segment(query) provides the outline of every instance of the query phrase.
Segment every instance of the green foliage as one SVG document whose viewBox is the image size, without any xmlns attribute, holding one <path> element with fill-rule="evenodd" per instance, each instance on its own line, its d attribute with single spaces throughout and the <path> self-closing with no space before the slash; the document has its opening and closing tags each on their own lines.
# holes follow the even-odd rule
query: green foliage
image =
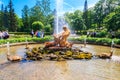
<svg viewBox="0 0 120 80">
<path fill-rule="evenodd" d="M 101 37 L 106 37 L 108 33 L 106 30 L 102 30 L 102 31 L 97 32 L 96 37 L 103 38 Z"/>
<path fill-rule="evenodd" d="M 43 29 L 44 27 L 43 23 L 39 21 L 36 21 L 32 23 L 32 27 L 34 31 Z"/>
<path fill-rule="evenodd" d="M 88 44 L 92 44 L 105 45 L 111 46 L 112 40 L 114 40 L 114 42 L 116 45 L 120 45 L 120 39 L 116 39 L 104 38 L 95 38 L 90 37 L 86 38 L 86 40 Z M 32 37 L 27 37 L 27 41 L 29 42 L 33 42 L 44 43 L 44 42 L 53 40 L 53 37 L 51 36 L 46 36 L 43 38 L 36 38 L 38 37 L 30 38 Z M 26 42 L 26 37 L 25 36 L 23 37 L 24 36 L 17 38 L 12 38 L 4 40 L 0 40 L 0 44 L 6 44 L 8 42 L 13 43 Z M 82 43 L 84 43 L 85 36 L 80 36 L 82 37 L 75 38 L 71 37 L 73 38 L 69 38 L 69 41 L 77 42 Z"/>
<path fill-rule="evenodd" d="M 9 34 L 20 35 L 25 35 L 30 33 L 27 32 L 9 32 Z"/>
<path fill-rule="evenodd" d="M 30 25 L 29 20 L 30 22 L 29 13 L 30 11 L 28 6 L 26 4 L 22 10 L 22 20 L 23 24 L 22 27 L 23 25 L 22 31 L 29 31 L 30 29 L 30 27 L 29 23 Z"/>
<path fill-rule="evenodd" d="M 77 32 L 77 34 L 83 35 L 87 33 L 81 30 L 90 29 L 99 29 L 104 28 L 108 30 L 106 31 L 102 31 L 98 32 L 97 37 L 107 37 L 105 36 L 111 37 L 111 34 L 106 33 L 110 30 L 115 31 L 115 35 L 118 39 L 120 34 L 119 32 L 120 28 L 119 26 L 120 24 L 120 0 L 99 0 L 95 5 L 95 6 L 86 10 L 88 12 L 83 12 L 79 10 L 74 11 L 73 13 L 67 12 L 64 15 L 66 21 L 69 25 L 72 31 L 73 30 Z M 22 12 L 22 19 L 17 16 L 14 11 L 12 0 L 10 0 L 9 4 L 7 5 L 1 5 L 0 18 L 0 30 L 4 30 L 7 29 L 10 31 L 19 31 L 30 32 L 32 28 L 32 26 L 34 29 L 34 31 L 40 29 L 45 29 L 45 34 L 51 34 L 54 28 L 53 29 L 54 23 L 54 15 L 50 8 L 50 0 L 36 0 L 36 4 L 32 7 L 30 8 L 26 5 L 23 7 Z M 40 27 L 38 26 L 34 27 L 33 26 L 33 23 L 37 21 L 39 21 L 43 24 L 37 24 L 42 26 Z M 45 27 L 41 27 L 43 26 L 45 26 Z"/>
<path fill-rule="evenodd" d="M 23 38 L 15 38 L 4 40 L 0 40 L 0 44 L 6 44 L 8 42 L 13 43 L 26 42 L 26 37 L 21 37 Z M 48 36 L 43 37 L 45 38 L 39 38 L 33 37 L 35 38 L 29 38 L 31 37 L 27 38 L 28 43 L 29 42 L 37 42 L 41 43 L 52 40 L 52 37 Z"/>
<path fill-rule="evenodd" d="M 89 37 L 87 38 L 86 39 L 87 43 L 94 44 L 103 45 L 107 45 L 111 46 L 112 40 L 113 39 L 107 38 L 95 38 Z M 68 40 L 75 41 L 79 41 L 79 43 L 84 43 L 84 37 L 81 37 L 77 38 L 71 38 Z M 115 44 L 116 44 L 120 45 L 120 40 L 118 39 L 114 39 Z"/>
<path fill-rule="evenodd" d="M 65 16 L 66 21 L 70 24 L 71 28 L 72 29 L 78 31 L 78 30 L 82 30 L 86 29 L 86 27 L 82 18 L 82 12 L 78 10 L 77 10 L 73 13 L 66 13 Z"/>
<path fill-rule="evenodd" d="M 9 5 L 9 30 L 12 31 L 17 31 L 17 26 L 18 28 L 17 22 L 16 15 L 14 11 L 12 0 L 10 0 L 8 7 Z"/>
<path fill-rule="evenodd" d="M 89 26 L 88 15 L 88 5 L 87 7 L 88 3 L 87 5 L 87 0 L 85 0 L 84 9 L 84 10 L 82 17 L 85 25 L 85 27 L 86 25 L 88 30 L 89 28 L 90 24 Z"/>
<path fill-rule="evenodd" d="M 44 30 L 46 31 L 44 32 L 49 32 L 49 34 L 52 30 L 50 23 L 49 25 L 45 26 Z"/>
<path fill-rule="evenodd" d="M 43 13 L 44 16 L 48 16 L 51 10 L 50 9 L 50 0 L 41 0 L 41 9 Z"/>
<path fill-rule="evenodd" d="M 115 12 L 111 12 L 109 15 L 108 14 L 104 20 L 106 24 L 106 25 L 108 28 L 108 30 L 118 31 L 116 30 L 120 29 L 119 24 L 120 26 L 120 5 L 119 7 L 115 9 Z"/>
</svg>

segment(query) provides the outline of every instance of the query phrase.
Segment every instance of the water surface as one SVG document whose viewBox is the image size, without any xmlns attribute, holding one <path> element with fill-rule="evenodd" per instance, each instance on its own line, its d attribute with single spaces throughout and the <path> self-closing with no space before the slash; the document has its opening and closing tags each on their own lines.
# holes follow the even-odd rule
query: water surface
<svg viewBox="0 0 120 80">
<path fill-rule="evenodd" d="M 110 59 L 104 60 L 105 59 L 100 59 L 82 60 L 77 60 L 59 61 L 61 62 L 53 61 L 49 61 L 45 60 L 41 61 L 25 61 L 13 63 L 7 61 L 5 53 L 7 52 L 7 49 L 5 48 L 1 48 L 0 51 L 0 80 L 119 80 L 120 78 L 120 64 L 117 60 L 117 63 L 114 59 L 113 61 L 114 57 L 116 60 L 120 59 L 119 57 L 120 55 L 120 49 L 115 48 L 115 53 L 114 51 L 113 57 L 110 61 Z M 90 52 L 91 52 L 94 54 L 99 54 L 103 52 L 109 52 L 111 48 L 110 47 L 102 46 L 91 45 L 87 45 L 86 48 L 83 48 L 81 49 Z M 12 55 L 16 54 L 22 56 L 24 56 L 25 51 L 25 45 L 21 46 L 10 47 L 10 52 Z M 81 44 L 74 44 L 73 46 L 80 48 Z M 44 46 L 40 44 L 36 44 L 38 45 L 32 45 L 29 47 L 40 46 Z"/>
</svg>

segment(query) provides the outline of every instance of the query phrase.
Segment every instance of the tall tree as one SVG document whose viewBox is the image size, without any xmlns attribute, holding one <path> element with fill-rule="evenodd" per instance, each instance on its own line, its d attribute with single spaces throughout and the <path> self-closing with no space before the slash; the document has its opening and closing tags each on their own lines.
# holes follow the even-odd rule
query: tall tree
<svg viewBox="0 0 120 80">
<path fill-rule="evenodd" d="M 103 19 L 103 4 L 102 6 L 103 2 L 104 1 L 99 1 L 94 8 L 95 11 L 94 18 L 95 25 L 96 23 L 98 28 L 102 27 Z"/>
<path fill-rule="evenodd" d="M 66 13 L 65 16 L 66 21 L 70 24 L 72 30 L 79 31 L 86 29 L 86 27 L 82 18 L 82 12 L 78 10 L 77 10 L 73 13 Z"/>
<path fill-rule="evenodd" d="M 48 16 L 51 10 L 50 9 L 50 0 L 42 0 L 41 3 L 41 9 L 43 13 L 44 16 Z"/>
<path fill-rule="evenodd" d="M 111 30 L 116 31 L 120 30 L 120 25 L 119 27 L 120 23 L 120 6 L 116 8 L 115 11 L 110 13 L 110 14 L 105 17 L 104 21 L 108 30 Z"/>
<path fill-rule="evenodd" d="M 16 15 L 15 16 L 13 5 L 12 0 L 10 0 L 9 3 L 8 8 L 9 6 L 9 22 L 10 26 L 9 24 L 9 30 L 12 31 L 16 31 L 17 30 L 17 26 Z"/>
<path fill-rule="evenodd" d="M 9 27 L 9 17 L 7 7 L 6 5 L 4 12 L 4 20 L 3 18 L 4 22 L 4 27 L 8 29 Z"/>
<path fill-rule="evenodd" d="M 26 4 L 22 10 L 22 16 L 23 28 L 24 30 L 22 31 L 29 31 L 30 30 L 29 19 L 29 8 Z"/>
<path fill-rule="evenodd" d="M 85 0 L 84 9 L 83 15 L 83 19 L 87 28 L 88 29 L 89 29 L 89 25 L 88 18 L 88 7 L 87 0 Z"/>
<path fill-rule="evenodd" d="M 44 16 L 44 24 L 47 25 L 49 21 L 48 20 L 49 15 L 51 10 L 50 9 L 50 0 L 42 0 L 41 3 L 41 9 Z"/>
<path fill-rule="evenodd" d="M 30 10 L 30 26 L 32 26 L 32 23 L 35 21 L 42 21 L 40 22 L 44 23 L 44 19 L 43 16 L 44 18 L 41 8 L 41 2 L 38 0 L 37 0 L 35 6 L 33 6 Z"/>
<path fill-rule="evenodd" d="M 116 6 L 117 8 L 119 1 L 120 0 L 101 0 L 95 5 L 94 9 L 95 13 L 94 16 L 94 21 L 97 25 L 98 28 L 103 27 L 104 27 L 104 23 L 103 25 L 104 22 L 103 21 L 106 16 L 110 14 L 109 13 L 113 12 Z"/>
<path fill-rule="evenodd" d="M 95 29 L 94 22 L 94 8 L 89 8 L 88 11 L 88 16 L 89 28 L 90 30 L 90 28 Z"/>
<path fill-rule="evenodd" d="M 35 6 L 32 7 L 30 11 L 30 24 L 31 24 L 35 21 L 40 21 L 45 25 L 49 24 L 48 18 L 49 18 L 51 14 L 50 5 L 50 0 L 37 0 Z"/>
<path fill-rule="evenodd" d="M 2 3 L 0 13 L 0 27 L 4 28 L 2 27 L 4 27 L 4 23 L 3 19 L 4 15 L 4 7 Z"/>
</svg>

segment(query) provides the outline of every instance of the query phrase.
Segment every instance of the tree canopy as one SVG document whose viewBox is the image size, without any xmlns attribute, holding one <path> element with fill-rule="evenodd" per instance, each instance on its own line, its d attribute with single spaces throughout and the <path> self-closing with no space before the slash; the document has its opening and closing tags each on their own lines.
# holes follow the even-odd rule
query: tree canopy
<svg viewBox="0 0 120 80">
<path fill-rule="evenodd" d="M 35 30 L 40 29 L 45 29 L 45 31 L 49 31 L 53 30 L 55 14 L 54 15 L 54 11 L 51 10 L 50 1 L 51 0 L 36 0 L 36 4 L 33 7 L 29 8 L 26 4 L 21 11 L 22 15 L 22 18 L 18 17 L 14 10 L 14 6 L 13 5 L 12 0 L 9 0 L 9 4 L 7 5 L 1 5 L 0 16 L 0 30 L 8 29 L 8 30 L 13 32 L 17 31 L 21 31 L 28 32 L 32 29 L 34 28 Z M 85 9 L 84 11 L 76 10 L 72 12 L 67 12 L 64 14 L 64 18 L 69 25 L 71 29 L 75 31 L 88 30 L 95 29 L 93 30 L 100 29 L 104 29 L 108 31 L 112 30 L 113 31 L 120 31 L 120 0 L 99 0 L 95 5 L 94 7 L 90 8 L 88 8 L 89 4 L 87 6 L 87 2 L 84 4 L 86 5 L 84 9 Z"/>
</svg>

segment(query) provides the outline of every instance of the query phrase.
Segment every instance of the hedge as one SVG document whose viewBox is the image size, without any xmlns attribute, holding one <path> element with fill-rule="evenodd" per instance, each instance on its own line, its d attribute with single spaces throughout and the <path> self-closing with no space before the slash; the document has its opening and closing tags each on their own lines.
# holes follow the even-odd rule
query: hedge
<svg viewBox="0 0 120 80">
<path fill-rule="evenodd" d="M 9 34 L 20 35 L 30 35 L 30 32 L 9 32 Z M 49 32 L 44 32 L 45 35 L 51 35 L 53 33 Z"/>
<path fill-rule="evenodd" d="M 23 38 L 17 38 L 9 39 L 3 40 L 5 39 L 0 40 L 0 44 L 6 44 L 7 42 L 12 43 L 13 43 L 26 42 L 26 38 L 25 37 Z M 48 41 L 53 40 L 53 38 L 49 36 L 47 36 L 43 38 L 36 38 L 38 37 L 31 38 L 27 38 L 27 41 L 30 42 L 41 42 L 42 43 Z"/>
<path fill-rule="evenodd" d="M 87 43 L 94 44 L 102 45 L 106 45 L 111 46 L 111 45 L 112 42 L 113 40 L 116 45 L 120 45 L 120 39 L 116 39 L 104 38 L 95 38 L 90 37 L 86 38 Z M 29 42 L 37 42 L 44 43 L 44 42 L 53 40 L 53 37 L 51 36 L 46 36 L 43 38 L 39 38 L 33 37 L 35 38 L 28 37 L 27 40 Z M 26 38 L 25 37 L 23 38 L 17 38 L 2 40 L 0 40 L 0 44 L 6 44 L 7 42 L 14 43 L 22 42 L 26 42 Z M 80 37 L 76 38 L 73 37 L 68 39 L 71 41 L 76 42 L 76 41 L 80 43 L 83 43 L 85 38 L 84 37 Z"/>
</svg>

